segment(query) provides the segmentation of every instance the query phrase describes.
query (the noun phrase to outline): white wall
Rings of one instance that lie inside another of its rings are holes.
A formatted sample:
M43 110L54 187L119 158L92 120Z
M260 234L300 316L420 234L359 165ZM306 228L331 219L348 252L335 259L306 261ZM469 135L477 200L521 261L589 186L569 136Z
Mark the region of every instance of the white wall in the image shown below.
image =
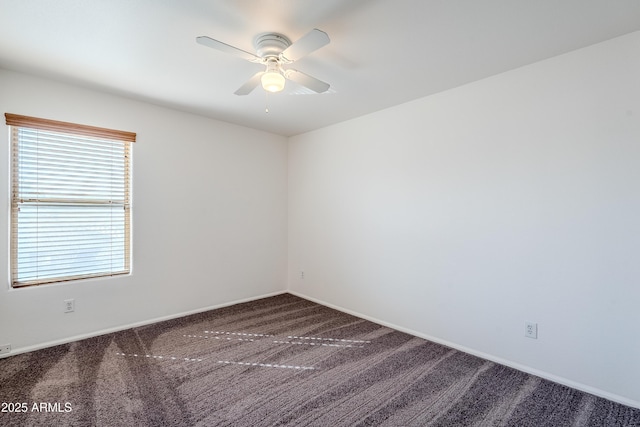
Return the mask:
M0 111L137 132L137 140L133 149L133 272L130 276L10 290L8 279L8 227L0 227L0 240L7 243L0 248L0 319L0 344L10 343L16 352L143 322L286 290L287 240L287 139L282 137L130 100L11 72L0 70ZM0 135L0 199L6 204L0 215L0 224L8 224L9 199L8 192L9 143L6 128ZM75 313L63 314L63 299L75 298Z
M533 372L640 408L640 91L640 32L617 39L290 139L289 154L289 287L292 292ZM525 320L539 323L538 340L523 337Z

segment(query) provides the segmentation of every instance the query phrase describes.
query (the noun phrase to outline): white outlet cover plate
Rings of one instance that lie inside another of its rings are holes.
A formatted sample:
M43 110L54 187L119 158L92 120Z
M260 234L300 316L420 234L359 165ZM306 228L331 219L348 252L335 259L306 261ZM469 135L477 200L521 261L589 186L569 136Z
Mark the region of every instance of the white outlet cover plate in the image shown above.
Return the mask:
M536 339L537 339L538 326L537 323L529 322L525 322L525 337Z
M75 303L74 299L67 299L69 300L64 300L64 312L67 313L73 312L75 308Z

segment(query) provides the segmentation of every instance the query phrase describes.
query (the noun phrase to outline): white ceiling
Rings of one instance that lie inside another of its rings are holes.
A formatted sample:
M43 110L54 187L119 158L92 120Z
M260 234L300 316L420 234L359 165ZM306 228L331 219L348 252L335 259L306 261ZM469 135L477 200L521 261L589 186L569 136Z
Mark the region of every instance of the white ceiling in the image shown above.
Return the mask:
M640 0L627 0L54 0L0 0L0 67L61 80L287 136L312 130L425 96L628 33L640 30ZM332 84L328 94L299 94L290 82L284 93L267 95L260 87L244 98L232 93L262 67L196 43L194 39L202 34L254 53L253 37L262 32L280 32L294 41L315 27L327 32L332 43L296 62L295 68Z

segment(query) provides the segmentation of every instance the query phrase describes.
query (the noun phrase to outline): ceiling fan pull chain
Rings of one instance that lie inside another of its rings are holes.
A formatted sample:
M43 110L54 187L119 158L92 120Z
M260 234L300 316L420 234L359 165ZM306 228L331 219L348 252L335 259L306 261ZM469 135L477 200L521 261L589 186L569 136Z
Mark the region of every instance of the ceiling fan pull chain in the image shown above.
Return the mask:
M269 93L268 91L264 91L265 95L265 113L269 113L268 103L269 99Z

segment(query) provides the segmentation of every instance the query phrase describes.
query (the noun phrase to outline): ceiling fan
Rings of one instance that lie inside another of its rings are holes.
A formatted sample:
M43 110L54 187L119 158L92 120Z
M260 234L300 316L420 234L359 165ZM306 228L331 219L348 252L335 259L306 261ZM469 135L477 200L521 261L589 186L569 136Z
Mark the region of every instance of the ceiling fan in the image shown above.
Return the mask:
M266 69L255 74L234 93L238 95L246 95L250 93L260 84L269 92L278 92L284 89L286 78L317 93L328 91L330 85L307 74L290 68L285 69L283 66L290 64L331 42L326 33L318 29L314 29L293 43L286 36L276 33L264 33L257 36L254 40L254 45L256 49L256 55L206 36L200 36L195 39L197 43L231 54L252 62L264 65Z

